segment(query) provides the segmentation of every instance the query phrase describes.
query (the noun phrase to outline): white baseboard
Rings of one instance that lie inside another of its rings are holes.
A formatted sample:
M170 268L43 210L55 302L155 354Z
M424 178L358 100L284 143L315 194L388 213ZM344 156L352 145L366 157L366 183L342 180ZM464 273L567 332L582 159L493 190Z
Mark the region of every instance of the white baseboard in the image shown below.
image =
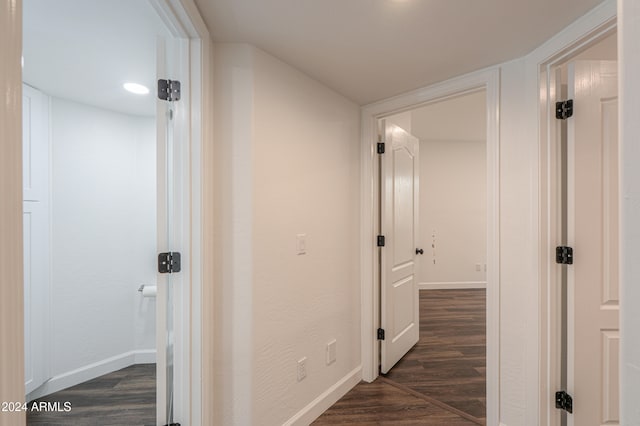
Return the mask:
M486 281L467 281L465 282L424 282L418 284L418 289L421 290L450 289L486 289Z
M362 377L362 367L358 366L333 385L287 421L283 426L305 426L310 424L329 408L350 390L359 383Z
M139 350L133 351L134 355L134 364L156 364L156 349L150 349L148 350Z
M70 387L135 364L148 363L155 363L156 357L156 350L138 350L128 352L96 362L68 372L55 376L33 391L26 396L26 401L30 401Z

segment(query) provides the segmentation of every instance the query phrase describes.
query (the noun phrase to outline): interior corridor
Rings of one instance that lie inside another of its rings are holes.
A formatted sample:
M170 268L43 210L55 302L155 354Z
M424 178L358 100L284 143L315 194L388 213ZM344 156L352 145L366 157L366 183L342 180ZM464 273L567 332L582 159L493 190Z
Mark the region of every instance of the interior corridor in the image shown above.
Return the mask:
M486 408L486 293L484 289L457 289L453 290L420 290L420 339L417 345L400 360L386 376L381 376L373 383L360 383L312 424L317 425L352 424L379 424L464 425L485 424Z

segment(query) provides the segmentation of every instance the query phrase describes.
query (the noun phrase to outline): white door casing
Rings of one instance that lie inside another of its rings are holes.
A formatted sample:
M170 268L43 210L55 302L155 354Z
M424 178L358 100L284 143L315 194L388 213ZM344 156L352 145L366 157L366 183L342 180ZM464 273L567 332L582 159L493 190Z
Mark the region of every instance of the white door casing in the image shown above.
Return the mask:
M49 98L41 92L23 83L22 105L23 123L23 214L24 266L24 293L25 391L27 395L48 380L50 372L48 351L49 322L50 262L49 185Z
M376 147L380 119L423 105L479 90L486 90L487 96L487 284L486 312L487 316L487 424L494 425L499 423L500 403L500 287L500 229L498 225L500 220L500 142L499 133L500 99L500 68L494 67L461 76L363 107L362 112L361 155L361 193L362 197L361 216L361 264L362 306L361 318L362 322L362 367L363 381L372 382L379 375L380 353L380 344L376 337L376 331L380 324L380 280L379 249L375 243L375 237L379 232L380 205L378 155Z
M618 127L617 61L576 61L569 64L569 96L574 102L574 115L568 120L567 225L568 244L574 248L574 263L568 267L567 336L567 385L569 394L573 396L573 414L568 415L568 426L619 425L619 300L618 263Z
M174 79L181 81L181 99L174 106L174 114L171 182L175 191L171 211L173 215L172 226L157 243L162 251L179 251L182 256L182 271L170 278L173 289L173 356L174 372L173 399L174 421L183 424L197 425L206 423L212 416L210 405L202 405L202 393L212 394L211 371L204 371L203 357L211 358L208 334L202 333L203 327L209 327L206 316L211 314L208 297L202 297L204 276L210 274L210 270L205 271L202 259L204 247L204 226L210 226L211 216L203 213L212 209L208 181L202 178L212 160L211 153L203 140L209 140L212 134L212 120L204 120L212 106L205 95L210 94L211 43L209 33L193 0L149 0L165 24L170 34L165 41L172 41L171 52L164 56L158 56L158 65L164 65L164 73L157 78ZM164 318L157 317L157 324L165 324L167 317L166 303L168 278L164 275L158 277L157 314L163 314ZM165 424L166 380L158 376L157 413L157 424ZM158 225L164 220L160 215L167 215L164 178L159 176L158 205L163 204L163 211L158 210ZM157 325L157 347L164 356L168 334ZM165 164L168 153L163 144L162 151L158 151L158 164ZM170 248L165 243L169 233L172 239ZM164 132L165 126L160 124L158 129ZM166 114L165 110L160 107L160 114Z
M419 341L419 297L416 279L416 241L418 233L419 179L419 140L399 127L383 122L386 150L382 162L381 220L382 232L386 239L385 244L381 251L381 328L385 330L385 337L381 342L381 372L386 373Z

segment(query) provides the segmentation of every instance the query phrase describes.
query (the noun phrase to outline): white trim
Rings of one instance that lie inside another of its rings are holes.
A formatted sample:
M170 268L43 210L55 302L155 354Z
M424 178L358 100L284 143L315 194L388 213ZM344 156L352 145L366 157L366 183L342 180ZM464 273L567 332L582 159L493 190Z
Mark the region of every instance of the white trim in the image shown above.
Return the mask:
M535 67L536 72L544 64L550 62L558 62L562 56L571 56L585 49L589 43L585 38L588 34L594 34L602 30L603 27L607 27L616 17L616 0L606 0L598 6L582 17L527 55L527 65Z
M298 426L309 425L320 416L320 415L334 404L350 390L360 382L362 369L358 366L329 388L283 424L283 426Z
M553 394L560 386L559 363L560 356L559 337L556 331L560 329L557 303L558 291L556 268L550 261L549 251L557 242L556 192L552 186L555 178L555 157L554 152L555 126L551 116L553 110L550 89L550 84L555 77L551 74L553 67L566 61L591 45L615 31L617 10L615 0L607 0L528 55L526 61L528 69L534 70L538 84L529 86L536 91L529 94L537 106L538 130L538 176L536 177L538 197L534 204L539 219L535 222L534 235L538 236L539 245L535 262L539 266L537 279L539 283L539 389L539 423L551 426L560 425L560 417L556 409Z
M499 413L499 314L500 310L499 247L499 87L500 74L499 68L494 67L482 70L362 107L361 174L361 279L362 321L361 342L363 379L370 382L378 376L378 344L376 338L376 330L378 326L378 271L376 258L377 248L375 244L375 226L378 222L377 193L378 171L374 166L376 162L377 120L385 116L415 108L417 106L485 89L487 93L487 276L487 424L497 424Z
M137 350L133 351L134 357L134 364L155 364L157 358L155 349L149 349L145 350Z
M487 285L486 281L468 281L466 282L424 282L418 283L418 289L421 290L450 289L486 289Z
M155 363L155 359L156 355L155 350L135 350L114 356L59 375L55 376L26 396L27 401L42 397L96 378L106 374L111 373L135 364Z
M175 296L175 301L180 304L175 311L174 321L176 341L183 350L175 353L174 377L181 381L174 384L175 398L174 405L175 421L196 426L203 423L202 393L203 389L203 358L210 359L211 355L202 351L211 349L210 345L203 345L203 313L211 309L211 302L202 296L204 275L203 254L204 230L213 219L203 213L205 194L204 170L212 165L204 163L208 160L203 154L205 137L211 134L211 120L203 120L208 82L211 78L210 61L210 35L193 0L149 0L174 35L184 40L181 58L184 62L182 70L188 77L188 84L183 86L183 101L188 103L188 111L184 117L184 135L189 142L183 149L182 177L177 181L182 183L182 191L185 201L181 212L183 240L183 268L184 274L182 285Z

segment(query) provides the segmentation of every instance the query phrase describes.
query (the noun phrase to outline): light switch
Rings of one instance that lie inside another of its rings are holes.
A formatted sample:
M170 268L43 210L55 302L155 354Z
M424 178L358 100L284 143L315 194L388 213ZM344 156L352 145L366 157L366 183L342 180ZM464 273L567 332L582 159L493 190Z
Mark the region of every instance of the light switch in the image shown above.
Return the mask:
M296 241L297 253L298 255L302 255L306 254L306 234L297 234Z

